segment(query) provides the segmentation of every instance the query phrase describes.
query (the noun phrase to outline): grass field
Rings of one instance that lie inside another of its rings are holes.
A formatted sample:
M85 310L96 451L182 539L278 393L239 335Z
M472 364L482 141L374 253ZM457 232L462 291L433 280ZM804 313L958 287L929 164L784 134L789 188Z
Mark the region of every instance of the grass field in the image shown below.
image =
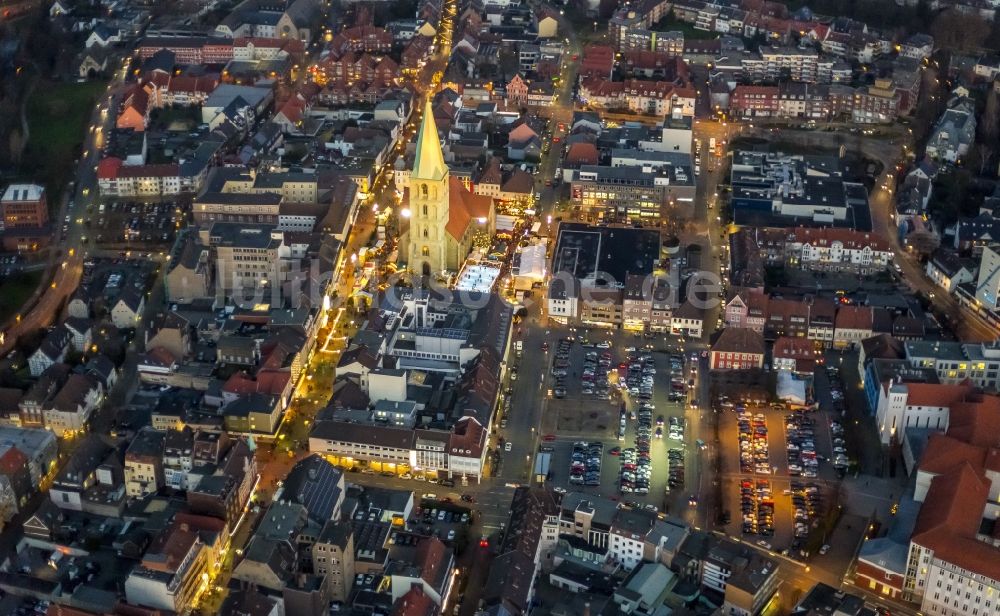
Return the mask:
M25 171L29 172L49 190L49 204L56 203L60 193L75 171L72 160L77 157L87 131L87 125L97 98L106 89L106 83L98 81L81 83L54 83L38 82L27 105L27 115L30 134L22 166Z
M37 288L42 278L42 271L37 271L13 275L0 280L0 322L4 322L9 318L15 315L18 311Z

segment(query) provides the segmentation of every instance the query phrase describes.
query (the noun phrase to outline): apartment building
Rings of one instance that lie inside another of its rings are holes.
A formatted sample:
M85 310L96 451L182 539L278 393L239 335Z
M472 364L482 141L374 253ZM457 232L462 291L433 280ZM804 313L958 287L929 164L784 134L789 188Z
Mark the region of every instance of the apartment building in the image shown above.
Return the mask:
M138 432L126 450L124 470L126 493L130 498L140 498L155 493L165 485L163 467L163 461L165 433L146 427Z
M900 96L891 78L878 78L872 85L861 88L855 91L852 112L852 120L857 123L886 123L894 121L899 114L900 104Z
M932 435L926 444L918 465L916 485L913 498L921 506L909 542L904 568L902 599L920 604L922 613L955 616L961 614L990 614L997 611L1000 598L1000 547L994 526L1000 507L1000 472L994 460L998 445L996 423L1000 413L1000 400L993 395L953 404L947 433Z

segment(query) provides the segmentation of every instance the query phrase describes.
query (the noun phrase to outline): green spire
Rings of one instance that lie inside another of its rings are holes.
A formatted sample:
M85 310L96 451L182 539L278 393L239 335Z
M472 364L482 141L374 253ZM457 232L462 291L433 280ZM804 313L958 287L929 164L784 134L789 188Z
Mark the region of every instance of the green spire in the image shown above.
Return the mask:
M449 171L445 163L436 125L433 115L430 96L425 105L417 142L416 153L411 178L416 179L440 181Z

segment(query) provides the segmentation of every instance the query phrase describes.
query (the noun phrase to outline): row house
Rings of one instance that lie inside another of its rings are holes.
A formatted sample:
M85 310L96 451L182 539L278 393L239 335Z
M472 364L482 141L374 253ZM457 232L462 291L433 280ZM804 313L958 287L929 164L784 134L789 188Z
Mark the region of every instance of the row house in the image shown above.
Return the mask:
M771 298L768 302L768 310L764 333L768 339L775 339L782 336L793 337L806 337L809 327L809 304L803 301L787 299Z
M778 97L777 115L780 117L793 118L825 119L830 117L830 105L828 100L826 87L805 83L792 82L782 84Z
M670 82L629 80L622 82L614 82L602 79L584 80L580 86L579 95L582 102L592 108L609 110L626 109L633 112L664 116L671 114L678 109L682 115L693 118L696 93L691 87L680 87Z
M370 84L385 87L398 84L399 65L387 56L379 57L364 53L349 52L338 58L329 57L314 67L313 71L314 78L318 84L325 85L330 83L363 84Z
M837 312L834 325L834 333L833 348L838 349L854 348L860 345L862 341L872 336L874 324L874 309L867 306L840 306Z
M892 263L893 254L885 239L871 233L838 228L813 228L799 227L789 232L784 238L784 263L807 270L820 271L849 272L864 275L885 271Z
M730 95L730 111L735 115L743 117L770 117L828 119L831 115L833 106L828 94L828 86L819 86L812 84L792 82L787 82L777 86L737 85Z
M326 105L335 106L361 103L374 105L385 99L394 90L390 88L374 85L338 83L334 83L326 85L318 95L318 101Z
M772 366L775 371L789 371L795 373L809 375L813 374L818 358L821 354L812 341L805 338L780 337L774 343L772 351Z
M130 197L135 196L156 197L168 195L176 195L182 192L185 183L182 179L180 165L171 163L131 166L124 165L120 159L109 157L99 162L97 175L98 185L102 196Z
M767 318L769 296L762 292L741 290L735 293L726 304L724 312L725 327L748 328L763 334Z
M220 82L218 75L207 75L194 77L155 72L145 84L148 92L151 108L159 108L171 106L185 106L202 105L213 91L217 88Z
M752 291L738 291L731 296L724 308L724 318L726 326L754 331L770 339L777 339L782 337L805 338L825 347L844 348L855 347L863 340L871 336L875 327L875 313L873 308L865 306L840 306L828 301L815 301L811 303L797 300L770 298L762 292ZM889 328L894 326L890 321Z
M423 67L431 56L434 46L434 41L431 37L423 36L415 36L406 46L401 53L400 66L403 71L416 71Z
M357 26L346 29L335 35L329 43L328 48L332 53L339 55L349 52L386 53L393 49L393 36L387 29L371 26Z
M202 37L146 37L140 43L137 51L140 58L145 61L161 50L167 50L174 54L174 59L177 65L224 64L233 59L233 44L231 40Z
M304 43L298 39L280 38L264 38L246 37L233 40L233 60L240 61L272 61L290 58L297 60L301 59L305 51Z
M486 457L488 430L472 416L464 416L449 431L409 428L381 422L367 424L334 420L318 421L309 435L309 451L322 455L375 462L395 468L407 468L444 478L463 478L479 480L482 475ZM403 405L386 401L386 405L395 411ZM381 409L377 404L376 413Z
M777 86L768 86L746 85L736 85L730 95L730 111L733 115L746 118L753 117L770 117L778 115L780 90Z

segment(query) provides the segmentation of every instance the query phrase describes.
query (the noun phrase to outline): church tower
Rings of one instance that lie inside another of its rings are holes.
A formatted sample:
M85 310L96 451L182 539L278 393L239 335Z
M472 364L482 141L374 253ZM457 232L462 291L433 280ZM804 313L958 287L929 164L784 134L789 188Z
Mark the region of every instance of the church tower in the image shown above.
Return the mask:
M444 159L430 100L428 99L424 109L416 147L416 154L410 179L409 192L410 225L407 237L406 257L410 270L421 275L430 275L447 269L448 239L446 228L449 221L449 171Z

